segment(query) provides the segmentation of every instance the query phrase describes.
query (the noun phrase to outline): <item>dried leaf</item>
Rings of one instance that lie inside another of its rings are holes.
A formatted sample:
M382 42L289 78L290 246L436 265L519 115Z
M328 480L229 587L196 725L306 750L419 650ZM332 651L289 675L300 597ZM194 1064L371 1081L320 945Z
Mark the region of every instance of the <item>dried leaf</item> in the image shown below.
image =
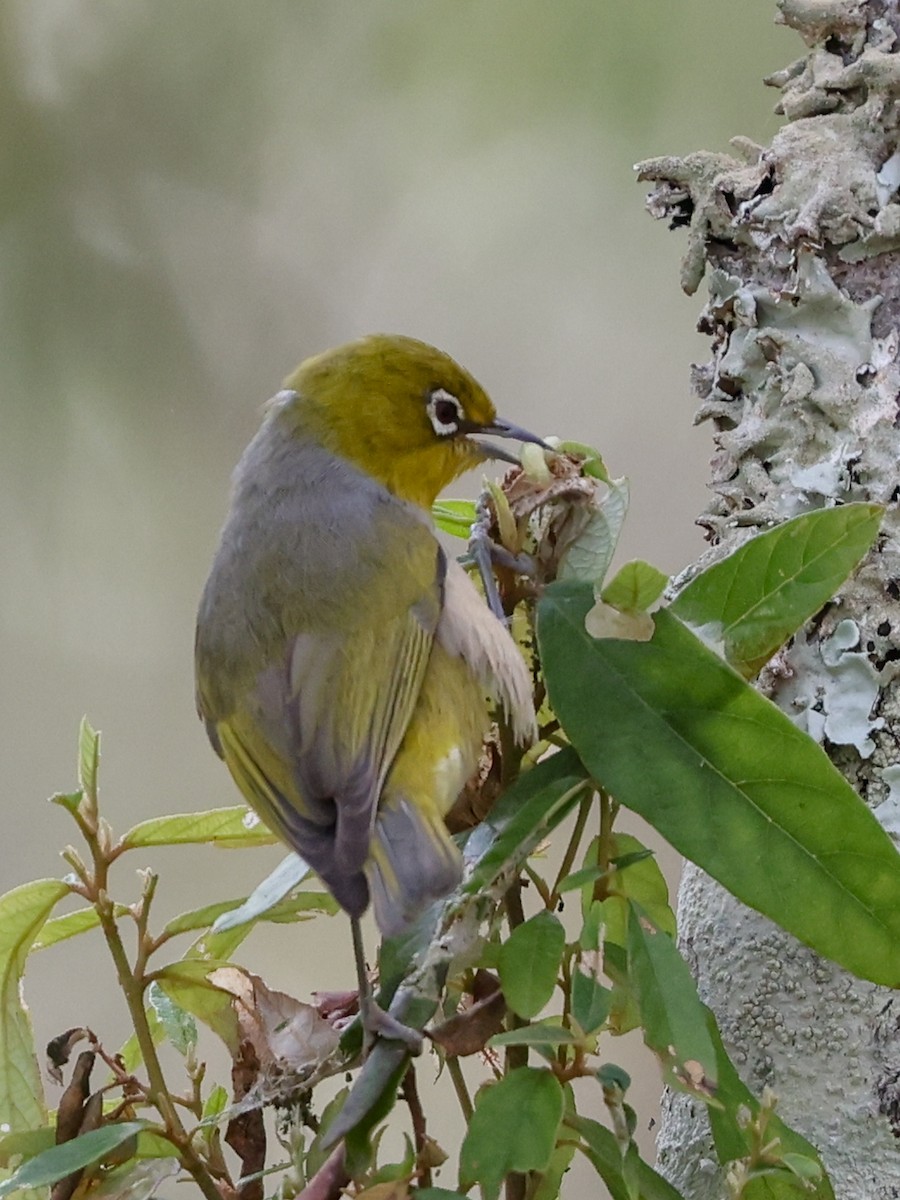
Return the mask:
M314 1006L299 1001L285 993L270 989L261 978L237 967L230 966L216 969L209 974L210 983L234 996L234 1008L241 1040L252 1044L264 1075L275 1069L305 1076L331 1056L338 1046L339 1034L329 1022L322 1017Z
M502 1029L506 1011L506 1005L497 977L485 970L477 970L473 987L473 1002L437 1027L429 1031L430 1038L443 1048L448 1056L467 1056L483 1051L488 1041Z

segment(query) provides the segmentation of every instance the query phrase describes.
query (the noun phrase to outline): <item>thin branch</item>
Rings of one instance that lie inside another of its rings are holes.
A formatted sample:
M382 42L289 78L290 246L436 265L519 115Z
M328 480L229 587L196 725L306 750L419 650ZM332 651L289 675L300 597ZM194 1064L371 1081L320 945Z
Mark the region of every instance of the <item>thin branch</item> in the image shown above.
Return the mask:
M559 885L571 871L583 834L594 797L593 792L588 792L580 803L572 833L566 848L551 894L552 905L547 906L552 910L556 908L559 898Z
M474 1108L458 1057L454 1056L446 1058L446 1067L456 1094L464 1120L468 1124L474 1112Z
M419 1181L423 1187L430 1187L432 1183L431 1169L427 1162L427 1144L426 1121L418 1092L414 1064L410 1062L401 1089L401 1095L409 1109L413 1132L417 1166L419 1170Z

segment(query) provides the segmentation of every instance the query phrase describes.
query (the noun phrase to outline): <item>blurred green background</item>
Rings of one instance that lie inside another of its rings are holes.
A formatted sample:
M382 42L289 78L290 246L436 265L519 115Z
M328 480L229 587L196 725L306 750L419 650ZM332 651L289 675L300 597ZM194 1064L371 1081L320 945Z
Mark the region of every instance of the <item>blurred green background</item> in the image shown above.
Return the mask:
M2 112L0 354L0 628L3 844L0 889L62 870L57 852L75 833L47 795L74 787L76 732L83 712L103 731L102 799L106 815L120 831L144 816L236 803L234 787L208 747L192 705L192 643L195 606L224 513L230 470L257 425L260 406L302 357L370 330L401 331L441 345L479 377L505 416L536 430L599 444L613 473L629 475L635 493L623 551L674 572L703 546L692 519L703 506L710 432L693 430L688 364L707 355L693 328L701 301L680 295L677 269L684 242L647 217L631 165L647 155L718 149L739 132L766 143L779 125L760 79L803 49L772 22L772 4L732 0L278 0L4 0L0 13ZM126 1028L100 943L86 940L37 956L28 986L39 1039L87 1022L113 1045ZM297 994L350 983L349 938L329 923L255 933L245 956L271 983ZM183 850L158 854L161 914L246 891L280 858L279 851L242 855ZM133 861L117 875L123 899L134 898Z

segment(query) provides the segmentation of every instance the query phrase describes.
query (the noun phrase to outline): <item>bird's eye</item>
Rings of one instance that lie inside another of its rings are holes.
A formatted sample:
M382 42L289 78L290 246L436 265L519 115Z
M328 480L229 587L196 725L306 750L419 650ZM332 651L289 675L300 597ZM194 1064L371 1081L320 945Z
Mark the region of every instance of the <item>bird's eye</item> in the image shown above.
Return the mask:
M429 395L426 407L428 415L435 433L440 437L452 436L458 432L463 418L463 411L458 399L442 388L436 388Z

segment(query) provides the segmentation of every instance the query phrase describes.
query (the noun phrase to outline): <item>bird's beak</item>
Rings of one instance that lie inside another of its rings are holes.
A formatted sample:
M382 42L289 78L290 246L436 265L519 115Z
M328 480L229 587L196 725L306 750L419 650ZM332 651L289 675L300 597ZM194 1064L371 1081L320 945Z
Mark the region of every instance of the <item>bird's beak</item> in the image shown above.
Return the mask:
M491 424L480 426L477 432L497 437L514 439L524 443L530 443L535 444L546 450L553 449L538 436L501 418L497 418ZM521 465L519 457L514 455L508 451L489 442L474 440L474 444L479 447L486 458L501 460L517 466Z

